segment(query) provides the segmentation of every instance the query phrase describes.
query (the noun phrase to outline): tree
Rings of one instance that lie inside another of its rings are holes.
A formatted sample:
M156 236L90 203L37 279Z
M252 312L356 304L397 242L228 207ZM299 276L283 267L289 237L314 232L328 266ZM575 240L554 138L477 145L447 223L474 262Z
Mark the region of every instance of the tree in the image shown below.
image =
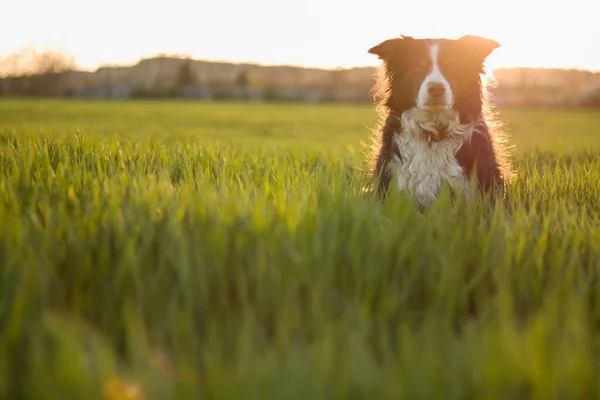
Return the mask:
M188 58L181 66L178 71L176 79L176 86L180 89L187 86L192 85L196 83L196 78L193 69L192 65L193 61Z
M335 101L337 97L336 92L340 89L348 85L348 79L346 71L340 68L328 72L329 74L326 90L325 99L329 101Z
M246 70L241 70L243 71L240 71L235 80L235 84L240 87L245 89L248 87L249 83L249 78L248 74Z
M348 79L346 71L340 68L339 68L330 72L330 82L331 87L338 88L346 86L348 83Z
M76 63L74 57L68 55L58 51L48 50L39 52L33 47L29 46L23 48L21 51L11 54L4 58L0 59L0 76L24 76L46 74L57 73L68 70L73 70L77 69Z
M58 73L65 71L72 70L76 68L74 57L65 55L65 54L58 52L50 51L46 51L39 54L39 56L36 61L37 65L36 66L37 73L41 74Z

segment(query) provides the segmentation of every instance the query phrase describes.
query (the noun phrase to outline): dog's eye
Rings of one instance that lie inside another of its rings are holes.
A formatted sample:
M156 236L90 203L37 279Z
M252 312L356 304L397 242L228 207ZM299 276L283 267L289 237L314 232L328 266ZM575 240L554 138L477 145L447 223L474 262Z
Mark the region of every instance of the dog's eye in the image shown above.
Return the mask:
M416 62L413 67L416 70L420 71L425 70L428 68L428 64L427 61L423 60L422 61Z
M443 61L443 66L446 67L451 67L455 66L456 62L454 59L447 59Z

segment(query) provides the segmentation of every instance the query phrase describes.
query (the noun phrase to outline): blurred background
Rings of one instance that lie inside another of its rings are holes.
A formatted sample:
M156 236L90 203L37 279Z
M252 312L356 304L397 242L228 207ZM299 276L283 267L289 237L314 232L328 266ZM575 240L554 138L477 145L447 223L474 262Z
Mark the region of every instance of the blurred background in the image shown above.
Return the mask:
M488 58L488 70L493 72L498 83L493 93L497 106L520 107L600 107L600 53L596 50L600 31L594 4L588 0L573 0L568 2L455 0L442 2L411 2L384 0L352 3L340 0L295 2L267 0L217 2L180 0L166 2L128 1L21 0L7 2L1 7L0 40L0 97L33 96L108 99L148 98L188 98L209 101L216 100L330 102L370 102L374 68L379 62L366 51L377 42L402 34L418 37L458 37L469 33L498 40L503 45Z

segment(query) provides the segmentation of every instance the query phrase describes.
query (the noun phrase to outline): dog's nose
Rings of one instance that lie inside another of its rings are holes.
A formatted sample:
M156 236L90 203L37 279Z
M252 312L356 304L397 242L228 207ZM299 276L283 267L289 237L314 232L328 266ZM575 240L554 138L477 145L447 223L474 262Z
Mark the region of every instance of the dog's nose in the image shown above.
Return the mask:
M444 95L445 91L444 85L442 83L432 82L428 85L428 94L434 97L439 97L443 95Z

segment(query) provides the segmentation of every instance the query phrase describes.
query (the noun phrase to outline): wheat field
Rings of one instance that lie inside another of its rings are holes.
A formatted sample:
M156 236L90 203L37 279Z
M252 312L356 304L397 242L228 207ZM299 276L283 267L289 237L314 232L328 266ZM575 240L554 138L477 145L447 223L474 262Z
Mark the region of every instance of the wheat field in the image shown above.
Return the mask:
M510 136L518 179L509 186L505 202L453 201L446 195L422 215L403 195L393 195L384 202L358 195L363 148L377 119L370 105L235 104L176 101L118 101L0 100L0 399L503 399L600 399L600 111L500 110L499 116Z

